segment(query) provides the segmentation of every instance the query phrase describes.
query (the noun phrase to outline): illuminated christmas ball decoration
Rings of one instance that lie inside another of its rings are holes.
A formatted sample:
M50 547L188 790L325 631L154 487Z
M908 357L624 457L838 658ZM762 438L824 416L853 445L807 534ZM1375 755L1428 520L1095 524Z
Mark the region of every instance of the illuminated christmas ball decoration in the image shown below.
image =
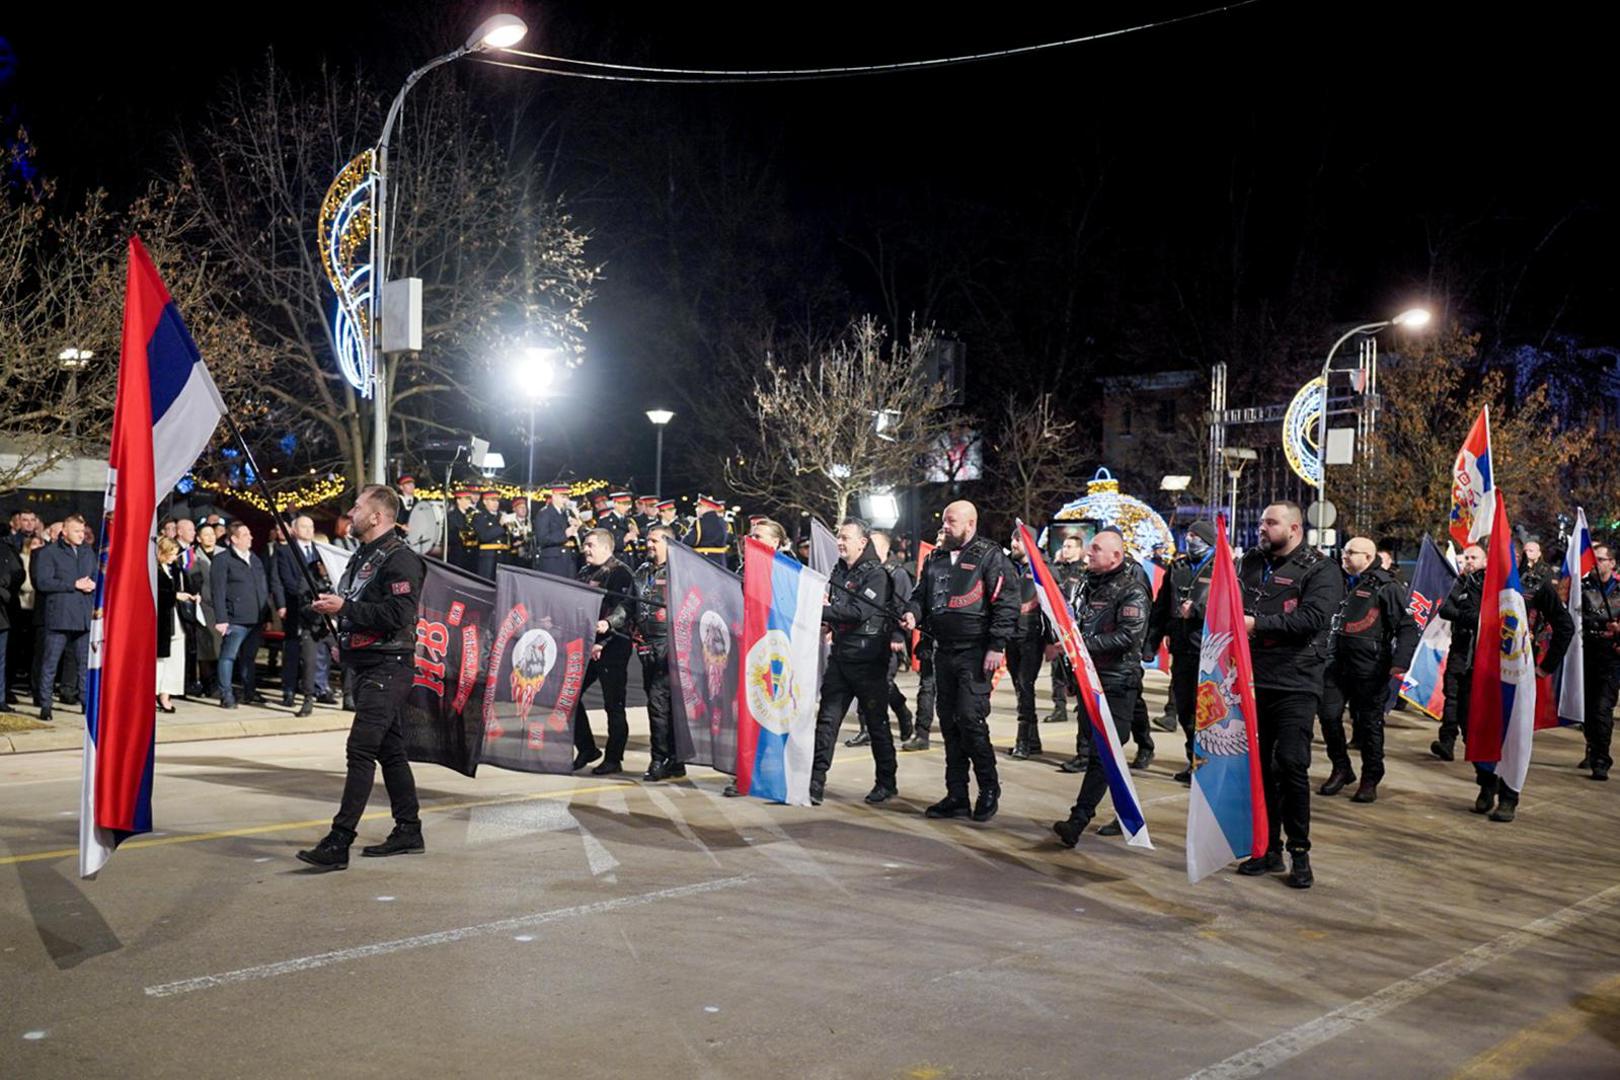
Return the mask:
M1127 551L1141 563L1157 554L1168 556L1175 552L1175 540L1168 524L1151 506L1136 498L1120 492L1119 485L1107 468L1099 468L1087 487L1087 494L1063 506L1053 517L1053 524L1068 522L1094 522L1101 526L1113 525L1121 531ZM1039 542L1045 547L1046 539L1044 530Z
M1317 436L1327 386L1323 378L1316 377L1302 386L1289 405L1283 421L1283 442L1286 460L1294 472L1309 485L1319 488L1322 478L1322 465L1320 449L1317 445Z

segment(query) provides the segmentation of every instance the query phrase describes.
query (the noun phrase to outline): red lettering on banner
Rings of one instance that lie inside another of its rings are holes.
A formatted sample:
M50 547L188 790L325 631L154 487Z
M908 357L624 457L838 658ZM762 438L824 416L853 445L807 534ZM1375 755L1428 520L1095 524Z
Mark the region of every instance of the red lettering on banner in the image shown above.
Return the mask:
M456 695L451 710L453 714L460 714L465 707L478 678L479 637L477 624L470 624L462 628L461 662L459 669Z
M447 622L451 626L460 626L464 616L465 608L464 601L453 601L449 610Z
M528 611L522 603L517 603L501 621L493 643L487 677L483 710L486 729L486 742L492 741L505 732L496 721L495 713L498 681L503 658L513 637L528 622Z
M416 630L417 649L414 659L413 685L424 687L442 699L443 694L444 658L448 647L449 637L444 624L419 617Z

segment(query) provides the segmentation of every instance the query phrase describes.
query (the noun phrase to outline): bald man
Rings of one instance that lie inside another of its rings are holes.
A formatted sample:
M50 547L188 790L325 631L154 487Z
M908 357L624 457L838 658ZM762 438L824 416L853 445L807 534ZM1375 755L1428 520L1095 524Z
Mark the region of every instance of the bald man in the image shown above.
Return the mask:
M1260 762L1270 828L1267 854L1246 860L1238 873L1253 876L1284 871L1281 838L1285 831L1292 862L1286 881L1292 888L1310 888L1314 879L1309 857L1310 749L1326 664L1331 621L1344 593L1344 577L1333 563L1303 542L1302 512L1295 502L1278 502L1263 510L1258 544L1240 559L1238 574L1244 597L1245 627L1249 631L1257 713Z
M999 545L977 534L977 512L972 503L958 500L944 510L940 546L929 556L902 622L907 631L920 625L936 644L933 660L940 731L946 748L946 798L926 809L927 818L971 817L981 823L993 818L999 805L999 781L988 725L992 673L999 667L1018 624L1020 591L1017 572ZM969 763L980 787L977 802L968 799Z
M1357 778L1349 757L1342 717L1348 704L1362 761L1360 783L1350 801L1363 804L1374 802L1384 771L1383 749L1385 708L1392 680L1405 673L1422 631L1407 610L1407 589L1379 562L1377 545L1367 537L1354 537L1346 544L1340 560L1345 576L1344 596L1333 619L1329 661L1319 713L1323 740L1333 770L1317 794L1332 797Z

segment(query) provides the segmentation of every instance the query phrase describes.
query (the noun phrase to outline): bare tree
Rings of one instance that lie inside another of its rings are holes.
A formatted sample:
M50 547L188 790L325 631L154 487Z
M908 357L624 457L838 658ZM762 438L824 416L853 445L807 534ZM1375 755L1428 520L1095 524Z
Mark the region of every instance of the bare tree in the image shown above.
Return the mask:
M726 480L739 494L770 499L786 508L845 518L853 495L904 482L950 423L944 387L927 379L925 363L932 340L930 331L914 329L906 343L890 343L874 318L855 321L841 338L812 350L795 364L766 360L765 376L755 382L755 445L726 460Z
M987 469L997 492L993 505L1002 510L1015 510L1024 521L1037 524L1051 511L1051 507L1071 494L1079 484L1077 466L1081 458L1075 435L1076 423L1059 418L1052 393L1042 393L1028 400L1010 392L1002 401L998 421L999 434L992 447L992 461Z
M58 206L52 185L46 183L35 197L12 189L0 194L0 492L22 487L66 458L82 454L104 455L117 388L129 236L140 235L223 395L245 416L256 408L246 390L259 382L271 358L255 344L244 319L230 311L231 297L217 278L211 253L189 241L194 223L172 190L154 185L127 207L115 209L99 191L73 209Z
M423 351L394 356L386 366L392 438L405 446L424 431L453 430L483 413L511 416L501 399L513 389L499 378L495 364L525 343L559 349L574 362L583 350L584 315L598 271L583 259L587 237L573 225L559 198L547 192L535 146L497 139L495 130L447 75L418 89L394 142L391 164L390 276L423 279ZM257 80L227 86L199 139L182 145L183 176L210 240L223 254L241 312L251 317L259 339L280 357L278 376L263 389L278 405L279 430L293 430L311 450L300 466L335 467L359 482L366 472L372 423L360 396L338 372L330 315L334 300L315 239L318 211L333 179L381 130L381 102L365 82L327 72L309 86L294 86L271 61Z

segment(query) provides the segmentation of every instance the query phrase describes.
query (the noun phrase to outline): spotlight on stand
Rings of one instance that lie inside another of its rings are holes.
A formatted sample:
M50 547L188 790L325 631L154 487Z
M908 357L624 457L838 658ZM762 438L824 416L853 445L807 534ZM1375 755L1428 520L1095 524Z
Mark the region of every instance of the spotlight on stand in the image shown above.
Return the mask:
M892 490L881 490L859 495L858 502L862 516L873 528L884 529L892 529L898 524L900 513L898 501Z

